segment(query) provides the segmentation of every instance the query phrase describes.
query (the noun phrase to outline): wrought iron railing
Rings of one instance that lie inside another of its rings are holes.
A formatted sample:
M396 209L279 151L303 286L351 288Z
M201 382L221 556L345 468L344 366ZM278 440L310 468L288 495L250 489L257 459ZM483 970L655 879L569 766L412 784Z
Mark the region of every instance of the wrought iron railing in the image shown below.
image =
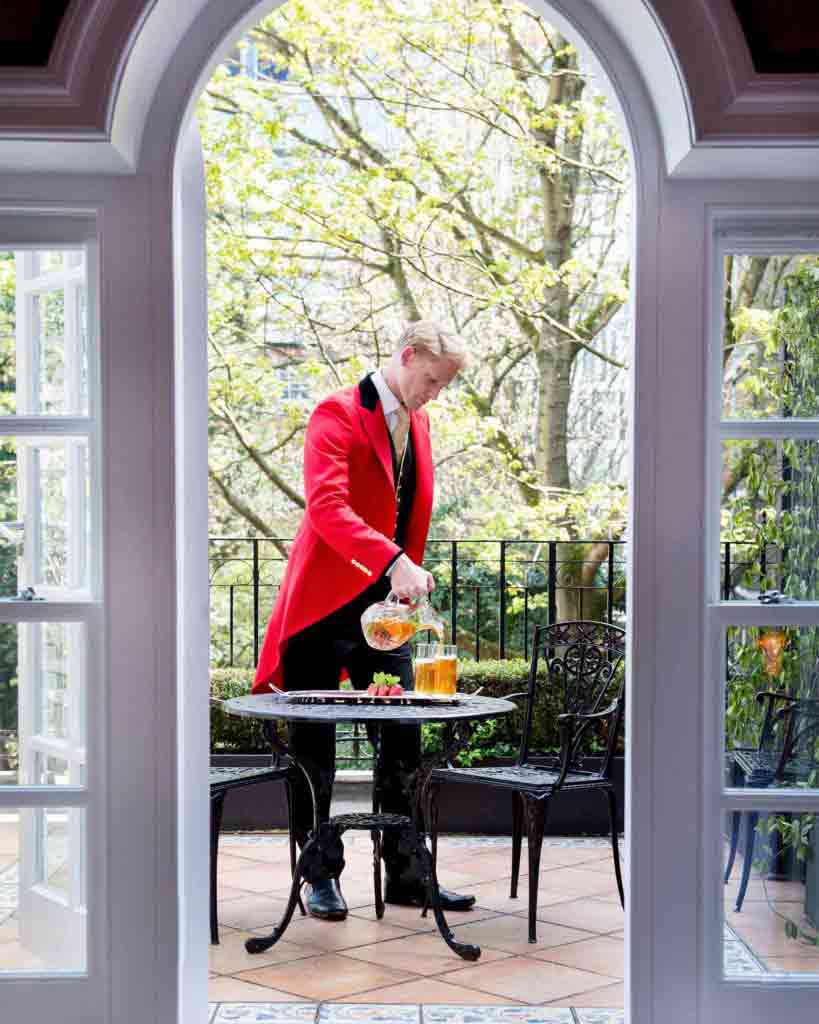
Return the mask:
M528 656L533 625L555 621L560 617L591 617L620 622L625 615L625 546L623 541L586 541L466 539L428 541L424 565L437 577L433 601L447 622L450 642L457 643L464 656L473 658ZM264 629L283 574L289 538L214 537L210 539L210 576L212 661L214 665L253 667L257 662Z
M591 618L622 623L625 618L626 585L625 542L617 540L583 540L441 539L428 541L424 565L436 576L435 605L445 618L450 639L464 657L487 658L529 657L534 624L550 624L563 618ZM212 537L210 541L211 657L213 666L252 668L256 665L268 617L286 565L290 538ZM720 550L722 599L746 598L756 591L781 585L782 553L773 548L725 541ZM366 736L359 729L337 730L338 762L359 767L368 761Z

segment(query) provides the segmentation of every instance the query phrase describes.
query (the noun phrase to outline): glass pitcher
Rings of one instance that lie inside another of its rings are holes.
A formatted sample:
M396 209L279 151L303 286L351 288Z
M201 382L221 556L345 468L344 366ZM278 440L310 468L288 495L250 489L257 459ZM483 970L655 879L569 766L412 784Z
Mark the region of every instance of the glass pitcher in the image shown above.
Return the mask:
M385 600L370 605L361 616L361 623L366 641L372 647L378 650L393 650L405 643L419 631L431 630L440 641L444 634L444 621L430 603L427 597L418 598L406 604L391 591Z

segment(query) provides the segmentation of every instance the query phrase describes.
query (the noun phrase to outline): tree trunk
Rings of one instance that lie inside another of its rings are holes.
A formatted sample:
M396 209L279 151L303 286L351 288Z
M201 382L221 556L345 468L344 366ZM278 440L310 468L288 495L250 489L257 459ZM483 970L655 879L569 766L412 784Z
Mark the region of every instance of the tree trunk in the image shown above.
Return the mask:
M550 341L541 345L536 354L536 361L539 387L536 417L536 466L539 480L544 486L568 490L570 486L567 447L568 410L570 397L571 367L574 356L573 346L565 342Z
M556 598L557 621L583 620L607 621L608 590L604 587L594 588L595 578L600 567L607 560L609 547L607 542L599 542L591 544L558 545L558 557L562 563L558 570ZM622 587L614 587L612 596L616 599Z

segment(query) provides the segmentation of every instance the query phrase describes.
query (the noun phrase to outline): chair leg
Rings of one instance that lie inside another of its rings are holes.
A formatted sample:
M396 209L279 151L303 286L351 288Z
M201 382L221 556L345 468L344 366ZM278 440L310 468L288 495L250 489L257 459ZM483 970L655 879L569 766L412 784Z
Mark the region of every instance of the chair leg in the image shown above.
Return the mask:
M219 835L221 826L225 793L223 792L211 797L210 850L210 892L209 896L210 912L210 931L212 944L219 944L217 901L217 866Z
M624 909L624 891L621 872L617 823L617 805L616 794L612 788L606 791L608 797L610 821L611 839L614 867L621 905Z
M384 906L381 866L382 858L382 834L380 830L375 829L370 832L373 849L373 883L375 908L377 920L381 920L384 914L385 904ZM381 797L380 730L372 730L369 734L370 741L373 747L374 764L372 798L372 814L378 814L381 810Z
M285 784L288 818L289 846L291 874L291 880L294 875L297 861L297 846L293 826L293 797L291 784L289 779L285 779ZM297 901L301 916L306 916L306 911L299 891Z
M536 921L540 858L547 817L547 800L526 794L521 794L527 832L529 875L528 942L536 943Z
M740 828L741 814L738 810L732 813L732 823L729 854L724 875L724 883L727 883L731 875L737 851Z
M510 891L510 898L517 898L517 893L522 843L522 801L519 793L513 791L512 796L512 869Z
M743 868L735 908L736 912L740 912L745 896L752 866L755 841L756 827L759 816L758 812L747 812L746 817L746 832Z

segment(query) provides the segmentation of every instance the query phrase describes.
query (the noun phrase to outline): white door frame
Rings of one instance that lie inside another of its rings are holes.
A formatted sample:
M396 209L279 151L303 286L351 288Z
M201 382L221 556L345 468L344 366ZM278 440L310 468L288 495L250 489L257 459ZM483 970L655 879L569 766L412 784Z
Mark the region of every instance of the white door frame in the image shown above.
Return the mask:
M591 4L552 3L548 8L533 0L552 19L591 44L621 103L633 145L636 224L635 235L640 254L633 279L635 332L641 349L631 384L635 403L629 434L638 438L633 461L632 494L651 493L656 454L652 440L656 411L659 221L662 154L660 135L643 82L622 44ZM196 324L202 314L196 303L207 283L194 275L203 272L201 251L205 233L205 206L192 203L190 185L199 180L201 155L189 130L195 101L217 63L235 41L276 4L243 1L241 21L209 6L211 36L194 46L180 47L173 61L174 74L160 82L143 147L143 161L157 169L152 178L165 186L169 148L178 139L173 193L162 192L153 227L157 232L172 208L177 229L175 278L184 283L181 299L192 296ZM633 640L637 622L642 636L652 637L659 626L654 582L655 522L653 505L645 500L631 503L632 556L630 572L629 672L634 683L628 686L629 743L626 774L641 779L637 822L630 801L626 806L627 833L650 835L651 791L654 775L651 719L644 712L654 699L655 643ZM194 1020L201 1011L201 916L191 878L201 877L203 846L191 845L193 875L180 877L181 928L189 941L183 945L179 997L183 1021ZM180 679L186 693L177 710L184 708L188 721L180 720L179 751L184 751L183 772L196 779L206 764L208 735L194 709L207 707L203 687L206 665L191 672L188 664ZM200 331L193 336L176 323L176 393L178 406L204 423L204 388ZM627 903L631 934L659 934L654 917L651 849L631 842L626 855L632 871L644 883L638 888L628 886ZM663 967L642 956L631 956L632 1019L637 1024L654 1020L655 993L667 991ZM207 521L206 506L179 500L177 528L188 553L187 571L201 576L206 568ZM190 603L197 591L182 572L177 593L180 635L187 636L186 658L202 657L208 640L200 605ZM204 493L206 486L205 431L197 440L186 421L177 419L186 436L177 440L177 452L184 448L187 457L180 463L176 486ZM696 936L684 949L693 973L696 963ZM186 831L195 836L195 826L180 822L180 842ZM179 80L195 83L182 98ZM185 806L195 797L183 789ZM693 876L686 883L694 890Z

